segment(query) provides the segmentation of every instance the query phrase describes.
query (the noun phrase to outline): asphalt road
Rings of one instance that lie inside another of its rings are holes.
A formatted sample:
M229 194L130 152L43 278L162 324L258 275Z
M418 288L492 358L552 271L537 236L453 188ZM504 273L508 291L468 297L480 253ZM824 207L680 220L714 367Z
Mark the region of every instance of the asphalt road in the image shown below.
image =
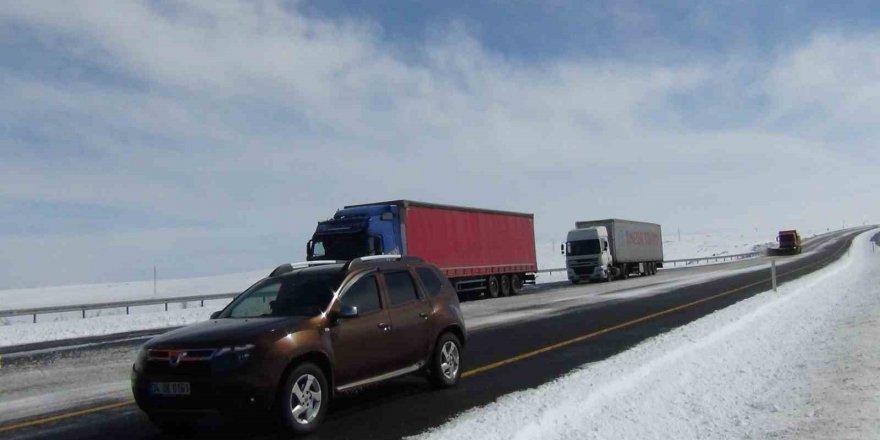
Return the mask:
M665 282L660 275L632 283L617 289L614 283L603 285L596 295L616 299L603 301L578 301L563 297L580 294L579 286L556 285L533 290L533 299L559 300L566 306L543 314L532 314L523 318L492 322L482 318L486 323L471 331L463 365L465 376L458 387L443 391L432 390L422 378L414 377L404 378L345 395L334 402L322 428L311 438L326 439L398 438L417 434L440 424L462 411L491 402L504 394L537 386L552 380L584 364L605 359L640 342L770 288L768 263L772 259L764 258L700 268L665 271L670 281L677 270L719 275L696 282L670 286L660 294L613 297L621 291ZM0 438L115 438L138 439L163 438L135 406L127 402L88 401L76 406L85 410L51 408L47 400L47 412L38 418L0 425ZM859 230L828 234L812 239L805 247L805 254L796 258L776 257L780 282L788 281L820 268L842 255ZM129 365L131 361L113 350L129 352L136 343L126 342L111 348L104 347L98 362L107 361L107 366L97 365L90 349L67 354L69 363L78 365L99 376ZM277 438L277 434L268 428L231 426L209 417L202 422L198 438ZM17 361L34 363L31 367L37 375L41 362L53 361L56 354L46 353ZM498 304L513 304L530 298L517 297L492 300ZM25 372L29 366L13 362L10 366ZM89 409L108 402L112 407L96 411ZM38 378L34 381L52 384L53 377ZM52 385L45 385L47 395L51 395Z

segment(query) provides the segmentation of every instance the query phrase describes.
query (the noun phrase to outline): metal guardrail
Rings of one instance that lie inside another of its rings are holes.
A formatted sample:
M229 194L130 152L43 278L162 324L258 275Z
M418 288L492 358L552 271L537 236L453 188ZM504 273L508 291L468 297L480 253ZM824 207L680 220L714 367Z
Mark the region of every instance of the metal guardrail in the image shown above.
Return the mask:
M739 254L722 255L707 257L683 259L663 261L664 267L669 263L673 263L673 267L677 267L677 263L686 263L683 265L689 265L690 263L702 261L711 262L719 262L732 261L755 257L764 254L763 252L751 252Z
M33 324L37 322L38 315L77 312L81 312L82 319L87 317L87 311L109 309L125 309L126 315L130 314L131 308L143 306L163 304L167 312L170 304L180 304L192 302L200 302L200 306L204 307L205 301L234 298L239 292L235 293L229 293L153 299L72 305L32 308L28 309L0 310L0 318L31 315ZM675 267L680 263L686 265L700 261L717 262L731 261L753 257L762 254L759 252L748 253L663 261L664 265L671 264ZM535 272L539 273L565 272L566 267L551 269L542 269Z
M107 309L120 309L125 308L126 314L130 314L130 309L134 307L164 304L166 312L170 304L179 304L193 302L200 302L200 306L204 307L205 301L233 298L241 292L229 293L215 294L140 300L72 305L33 308L29 309L0 310L0 318L5 317L22 316L33 315L32 323L36 323L38 315L75 312L81 312L84 319L87 311Z
M668 264L672 264L672 267L676 267L680 262L685 266L703 261L710 262L721 262L732 261L750 258L764 254L761 252L750 252L739 254L721 255L706 257L670 260L663 261L664 269ZM543 269L536 271L536 273L548 273L566 271L566 266L561 268Z

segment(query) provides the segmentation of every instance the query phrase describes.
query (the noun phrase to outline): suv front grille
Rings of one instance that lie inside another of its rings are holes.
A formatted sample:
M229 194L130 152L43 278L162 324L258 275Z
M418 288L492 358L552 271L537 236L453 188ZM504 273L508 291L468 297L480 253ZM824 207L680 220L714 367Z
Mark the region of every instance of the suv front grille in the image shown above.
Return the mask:
M214 355L219 350L213 349L149 349L145 369L148 374L152 374L174 376L209 376L211 373L211 361Z

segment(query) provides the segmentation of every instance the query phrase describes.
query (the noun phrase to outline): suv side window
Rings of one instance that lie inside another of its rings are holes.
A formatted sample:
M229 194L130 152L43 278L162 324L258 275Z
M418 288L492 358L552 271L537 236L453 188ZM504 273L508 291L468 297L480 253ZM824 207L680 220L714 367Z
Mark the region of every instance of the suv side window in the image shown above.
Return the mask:
M355 282L346 292L341 299L342 305L357 307L359 315L365 315L380 310L381 308L379 297L379 291L377 285L375 275L368 275Z
M438 295L442 288L442 283L436 272L432 269L428 267L419 267L415 269L425 288L428 294L433 297Z
M405 271L399 272L385 273L384 276L388 292L388 296L392 307L410 302L420 300L414 285L413 280L409 273Z

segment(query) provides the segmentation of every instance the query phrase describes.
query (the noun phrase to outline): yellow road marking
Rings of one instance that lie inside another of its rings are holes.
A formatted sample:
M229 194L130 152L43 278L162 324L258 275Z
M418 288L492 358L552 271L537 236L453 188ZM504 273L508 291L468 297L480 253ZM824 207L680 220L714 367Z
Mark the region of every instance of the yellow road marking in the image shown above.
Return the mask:
M648 315L619 324L576 337L502 360L469 370L462 373L463 378L475 375L526 359L604 334L609 332L627 327L684 309L756 286L771 281L768 279L749 284L698 300ZM838 257L833 255L832 257L790 271L779 273L777 277L786 275L829 262ZM843 246L837 250L842 251Z
M506 359L466 371L462 373L462 378L468 377L501 367L509 364L523 360L588 339L677 311L768 282L770 280L762 280L695 301L658 312L564 341ZM0 433L41 425L57 421L130 405L136 403L132 400L120 402L29 421L6 426L0 426ZM796 272L828 262L839 257L833 256L827 259L789 271L778 274L779 277Z
M133 404L133 400L120 402L72 412L30 421L6 426L0 427L0 433L20 429L48 423L73 417L80 416L102 411L121 407Z

